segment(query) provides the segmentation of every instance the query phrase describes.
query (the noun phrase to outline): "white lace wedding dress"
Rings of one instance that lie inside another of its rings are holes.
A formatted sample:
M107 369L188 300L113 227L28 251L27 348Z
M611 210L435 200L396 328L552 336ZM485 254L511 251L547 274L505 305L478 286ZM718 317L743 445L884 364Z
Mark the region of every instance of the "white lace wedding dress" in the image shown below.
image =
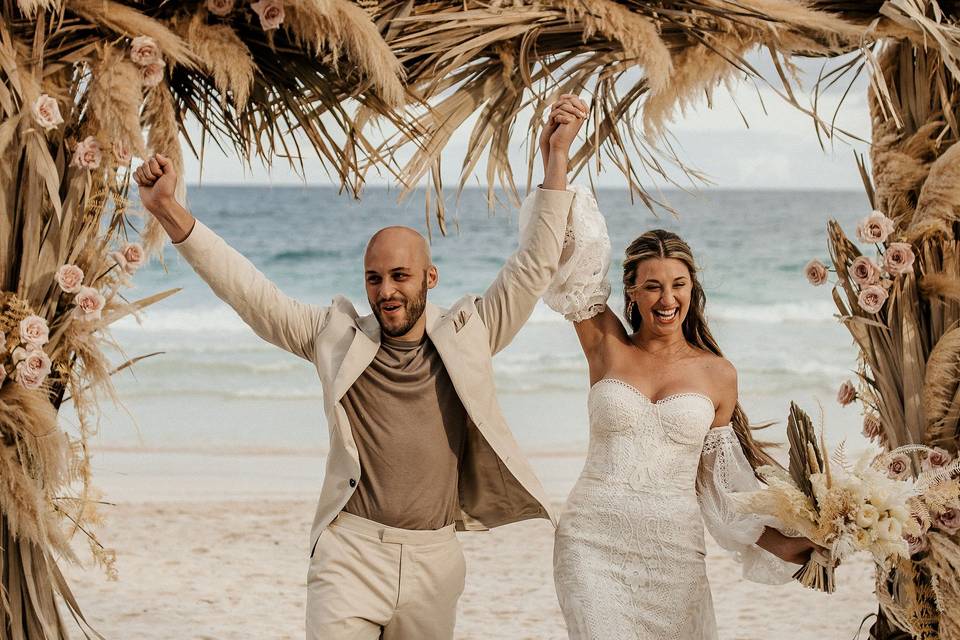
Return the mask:
M720 545L739 554L745 576L756 581L779 584L788 581L795 568L754 545L767 522L759 517L739 514L731 499L732 493L759 488L732 427L711 428L715 408L710 398L694 392L677 394L654 402L625 381L605 377L589 390L590 441L585 465L562 513L555 540L554 573L557 592L571 640L710 640L718 637L705 565L703 522ZM590 192L577 187L559 271L544 298L550 307L576 322L603 311L610 289L607 279L610 245L603 219Z

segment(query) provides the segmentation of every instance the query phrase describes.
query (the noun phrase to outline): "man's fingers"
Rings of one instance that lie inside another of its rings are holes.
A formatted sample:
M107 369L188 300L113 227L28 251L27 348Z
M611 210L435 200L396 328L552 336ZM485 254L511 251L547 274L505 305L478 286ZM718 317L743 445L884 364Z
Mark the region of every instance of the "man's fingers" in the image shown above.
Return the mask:
M154 156L159 166L165 171L170 164L170 160L161 154L157 152Z
M555 105L553 113L566 113L574 117L582 119L587 115L580 109L571 103L564 103L562 104Z
M151 157L148 163L150 171L155 179L162 177L163 173L159 163L155 157Z

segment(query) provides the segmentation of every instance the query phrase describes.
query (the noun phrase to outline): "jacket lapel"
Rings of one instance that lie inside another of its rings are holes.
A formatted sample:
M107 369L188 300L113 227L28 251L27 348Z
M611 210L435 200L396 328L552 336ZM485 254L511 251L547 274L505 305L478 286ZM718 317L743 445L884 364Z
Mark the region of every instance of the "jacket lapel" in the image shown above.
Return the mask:
M371 314L357 319L354 336L334 380L333 388L335 401L339 402L348 390L373 360L380 346L380 328L375 316Z

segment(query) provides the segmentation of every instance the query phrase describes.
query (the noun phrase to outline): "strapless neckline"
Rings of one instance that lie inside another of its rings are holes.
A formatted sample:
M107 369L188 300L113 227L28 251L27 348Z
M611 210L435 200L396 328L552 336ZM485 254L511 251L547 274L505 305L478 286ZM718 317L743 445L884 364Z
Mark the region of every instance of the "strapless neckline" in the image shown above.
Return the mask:
M591 392L602 383L610 383L617 384L632 391L639 397L651 405L658 406L680 398L691 397L702 399L709 403L711 407L715 406L713 401L710 397L698 392L682 392L671 394L658 400L654 401L632 384L626 382L618 378L606 377L599 380L590 387Z

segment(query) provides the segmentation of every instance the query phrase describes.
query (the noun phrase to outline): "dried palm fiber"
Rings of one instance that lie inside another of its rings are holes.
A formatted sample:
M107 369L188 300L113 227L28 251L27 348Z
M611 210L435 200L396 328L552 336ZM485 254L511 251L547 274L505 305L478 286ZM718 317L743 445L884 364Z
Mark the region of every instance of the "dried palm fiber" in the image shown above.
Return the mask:
M0 509L5 517L12 536L46 547L69 558L73 557L56 515L50 508L51 500L68 482L68 441L66 435L57 428L57 414L42 390L34 391L24 389L18 385L4 385L0 390L0 496Z
M403 69L367 13L361 8L346 0L293 0L284 7L288 16L284 25L293 33L294 41L319 53L329 50L334 69L340 64L341 57L345 57L360 72L360 76L372 83L388 106L399 106L404 102L405 90L402 81Z
M960 328L954 328L941 337L927 359L922 401L924 412L928 421L926 429L926 442L956 451L957 425L960 418L960 354Z
M656 93L665 89L670 81L673 70L670 52L659 36L656 24L644 15L632 11L627 7L612 0L563 0L555 4L565 11L569 21L583 21L583 40L588 41L598 34L609 40L617 41L621 45L625 61L629 63L633 60L642 65L650 91Z
M929 582L929 577L920 565L907 560L900 559L894 566L891 572L878 571L875 591L883 614L901 630L909 632L913 638L935 640L938 617L935 601L935 594Z
M250 51L234 30L227 25L206 23L204 14L196 13L192 18L179 24L179 31L195 55L199 63L213 78L215 86L222 101L232 98L238 110L246 107L254 81L255 65Z
M142 157L145 153L140 116L140 107L143 101L139 71L126 55L109 45L104 45L99 63L94 70L90 86L87 92L91 113L90 128L98 133L106 141L115 141L121 143L130 152Z
M960 547L955 538L938 531L930 531L928 537L930 552L923 562L929 572L938 610L940 614L938 620L939 637L945 640L960 640Z

